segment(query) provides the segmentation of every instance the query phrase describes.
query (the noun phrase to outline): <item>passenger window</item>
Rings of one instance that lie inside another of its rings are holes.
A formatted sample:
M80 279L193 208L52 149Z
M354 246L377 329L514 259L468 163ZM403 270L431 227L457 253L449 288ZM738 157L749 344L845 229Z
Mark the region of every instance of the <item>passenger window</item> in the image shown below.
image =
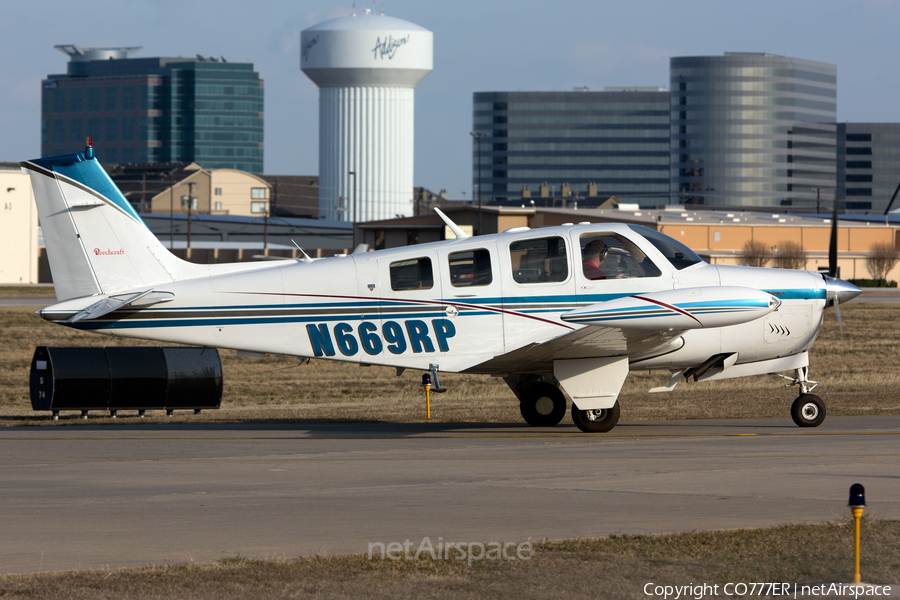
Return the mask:
M453 253L449 255L449 270L451 284L455 287L486 286L492 282L492 274L489 250L484 249L473 250Z
M510 252L513 280L520 283L561 282L567 280L569 272L566 251L565 239L557 237L552 237L510 243Z
M582 234L580 241L582 256L582 271L586 279L593 280L624 278L655 277L661 276L661 272L653 262L630 240L620 235L606 233Z
M429 289L433 288L433 275L431 259L426 257L409 260L396 262L390 264L390 277L392 290L399 291Z

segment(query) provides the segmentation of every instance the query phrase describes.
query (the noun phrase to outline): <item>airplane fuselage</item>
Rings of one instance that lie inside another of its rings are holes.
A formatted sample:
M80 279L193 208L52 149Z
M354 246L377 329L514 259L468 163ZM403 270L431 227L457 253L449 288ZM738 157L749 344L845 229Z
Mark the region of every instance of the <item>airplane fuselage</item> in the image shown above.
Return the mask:
M551 372L553 359L565 358L565 348L550 357L539 352L529 361L527 348L588 327L563 320L560 316L578 308L640 294L685 289L731 286L763 290L783 302L776 312L741 324L688 329L659 349L660 330L605 329L605 335L590 335L591 356L629 356L630 369L685 369L719 352L736 352L738 363L772 359L806 351L816 338L826 302L824 280L817 274L799 271L711 265L701 262L678 269L632 228L618 223L564 226L483 236L304 262L286 261L248 271L173 282L154 288L173 295L173 301L138 310L125 308L95 320L71 323L76 327L119 336L418 369L437 364L442 371L502 374L513 372ZM634 244L656 268L633 278L627 272L601 280L587 280L581 268L580 239L610 234ZM549 243L555 255L525 265L531 245L542 251ZM62 304L44 316L58 321L71 315ZM514 360L503 356L521 350ZM545 269L544 262L559 262Z

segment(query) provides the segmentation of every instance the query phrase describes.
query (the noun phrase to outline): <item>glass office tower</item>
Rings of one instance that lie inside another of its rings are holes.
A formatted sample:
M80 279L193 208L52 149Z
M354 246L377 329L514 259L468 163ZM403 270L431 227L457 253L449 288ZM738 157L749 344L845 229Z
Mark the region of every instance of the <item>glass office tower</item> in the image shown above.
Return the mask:
M838 127L838 159L837 166L839 206L842 212L870 212L883 213L900 182L900 123L840 123ZM900 208L900 198L893 203L892 210Z
M205 168L233 168L259 174L263 169L263 82L251 63L231 63L222 58L128 58L137 48L114 48L102 49L56 46L71 57L66 74L50 75L42 83L41 150L43 157L83 150L86 136L93 137L99 159L105 163L140 163L195 162Z
M814 208L817 187L823 197L833 197L836 175L836 65L766 54L726 52L724 56L675 57L670 60L671 130L671 202L715 206L758 206Z
M473 96L473 132L484 135L472 139L473 199L478 199L479 175L483 200L518 205L534 200L541 203L541 188L551 198L565 195L564 189L579 200L579 206L594 206L613 195L623 202L654 206L667 203L669 194L669 93L663 88L607 88L601 92L580 91L566 92L479 92ZM530 198L523 198L523 189L530 193Z

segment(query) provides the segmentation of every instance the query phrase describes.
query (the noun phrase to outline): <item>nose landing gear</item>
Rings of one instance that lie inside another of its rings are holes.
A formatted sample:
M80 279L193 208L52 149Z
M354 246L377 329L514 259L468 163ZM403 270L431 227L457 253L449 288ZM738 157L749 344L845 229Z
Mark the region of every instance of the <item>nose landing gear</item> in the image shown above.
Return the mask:
M794 422L801 427L816 427L824 421L826 413L825 405L821 398L813 394L802 394L792 403L791 415Z
M796 425L800 427L817 427L825 420L826 412L825 402L818 396L810 393L819 383L808 379L808 367L796 368L796 377L779 376L791 382L784 387L800 386L800 395L793 403L791 409L791 416Z

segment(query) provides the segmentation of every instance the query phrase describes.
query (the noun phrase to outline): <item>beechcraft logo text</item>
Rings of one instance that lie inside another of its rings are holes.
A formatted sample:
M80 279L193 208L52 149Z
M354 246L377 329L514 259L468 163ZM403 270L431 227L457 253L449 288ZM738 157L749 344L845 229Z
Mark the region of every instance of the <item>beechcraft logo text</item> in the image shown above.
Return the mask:
M105 249L107 250L102 250L98 248L94 248L93 253L98 256L121 255L125 254L123 247L117 250Z

